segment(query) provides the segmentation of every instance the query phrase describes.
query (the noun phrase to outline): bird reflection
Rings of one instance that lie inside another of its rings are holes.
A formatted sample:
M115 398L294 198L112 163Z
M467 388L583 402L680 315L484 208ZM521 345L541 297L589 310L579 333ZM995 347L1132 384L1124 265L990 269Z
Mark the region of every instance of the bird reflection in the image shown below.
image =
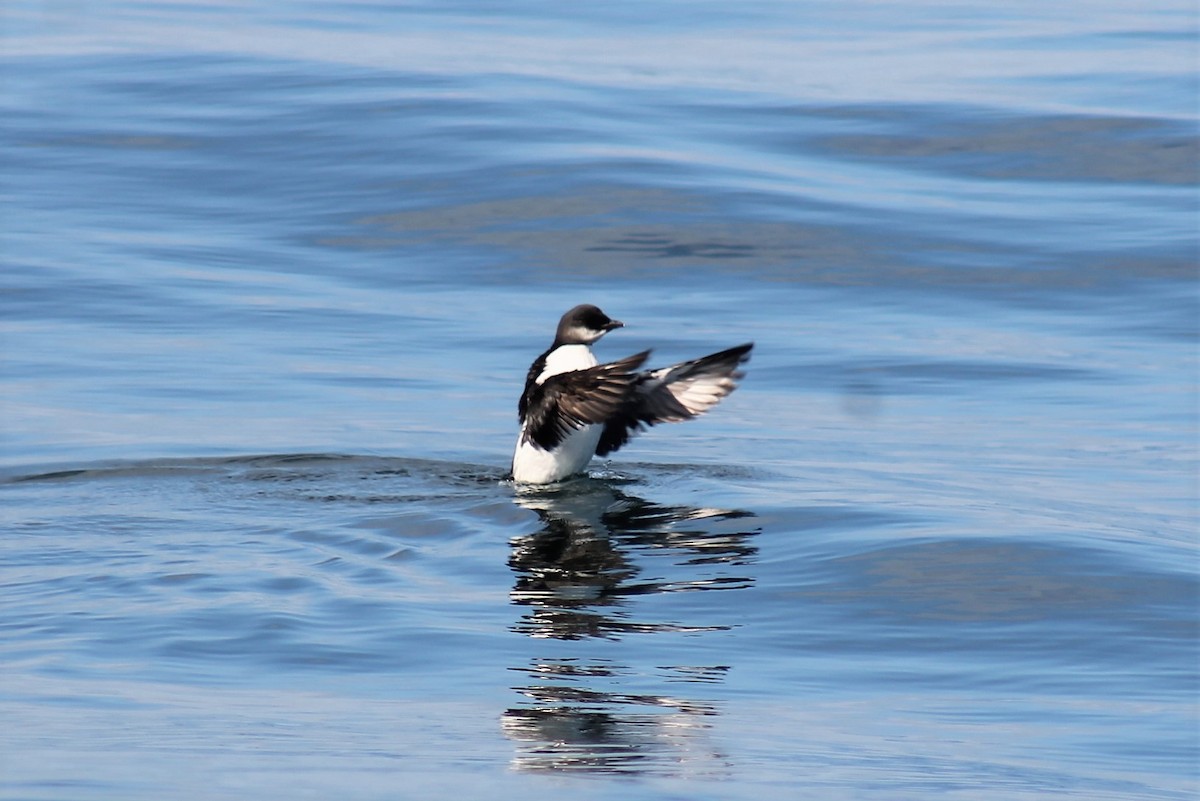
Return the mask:
M753 582L748 569L756 554L755 531L745 529L746 511L657 505L598 480L520 492L515 503L537 513L542 528L513 542L509 564L516 576L511 600L523 613L511 630L536 639L560 642L556 649L577 652L536 658L514 670L525 675L528 682L514 689L524 697L522 703L504 713L502 730L520 745L513 765L520 770L622 773L666 772L693 775L725 773L725 757L706 740L718 706L674 691L722 682L729 664L635 667L637 647L621 642L638 634L720 631L730 626L699 621L638 619L639 598L650 594L749 588ZM609 652L629 659L598 658L588 642L609 641Z
M585 488L565 487L519 495L515 502L538 513L543 527L539 532L514 540L509 565L518 576L512 594L513 603L530 608L514 629L529 636L568 639L587 637L618 637L624 633L663 631L702 631L720 627L631 620L627 607L632 596L656 593L750 587L752 580L733 568L744 567L758 550L749 543L756 532L730 529L730 522L753 516L745 511L655 505L598 481ZM639 579L642 571L632 559L634 553L655 557L668 556L673 564L663 565L661 557L654 559L659 570L710 566L714 569L690 569L680 576Z

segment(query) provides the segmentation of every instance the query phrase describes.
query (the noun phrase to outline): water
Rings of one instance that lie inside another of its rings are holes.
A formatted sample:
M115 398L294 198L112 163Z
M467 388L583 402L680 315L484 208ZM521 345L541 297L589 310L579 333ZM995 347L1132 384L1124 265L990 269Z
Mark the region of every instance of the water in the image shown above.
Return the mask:
M3 481L0 797L13 799L418 798L714 798L1190 799L1197 796L1197 171L1195 9L1187 4L809 4L760 1L736 4L335 4L7 3L2 77ZM582 481L529 493L505 483L520 381L563 310L592 301L629 325L599 345L601 359L654 347L656 365L755 340L744 386L704 420L650 431Z

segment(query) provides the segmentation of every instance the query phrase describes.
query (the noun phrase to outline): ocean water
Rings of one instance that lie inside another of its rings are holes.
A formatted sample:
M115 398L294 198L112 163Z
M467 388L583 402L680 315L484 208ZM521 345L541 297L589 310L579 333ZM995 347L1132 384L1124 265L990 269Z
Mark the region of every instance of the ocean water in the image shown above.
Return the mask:
M1197 14L1193 3L786 2L609 4L109 2L101 5L9 0L2 14L0 70L0 425L0 799L576 798L581 799L1192 799L1200 795L1198 496ZM533 491L506 481L521 381L565 309L592 302L628 324L596 347L602 360L653 347L656 366L754 340L743 386L703 420L652 429L580 480Z

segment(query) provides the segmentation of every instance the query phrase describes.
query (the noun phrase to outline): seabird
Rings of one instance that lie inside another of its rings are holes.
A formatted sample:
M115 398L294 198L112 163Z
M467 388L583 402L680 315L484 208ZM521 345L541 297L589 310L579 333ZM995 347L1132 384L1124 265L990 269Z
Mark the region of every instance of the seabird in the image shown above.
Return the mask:
M593 305L583 304L570 309L560 319L552 345L531 364L518 407L521 427L512 463L512 476L517 483L544 484L559 481L582 471L594 455L605 456L621 448L639 430L659 423L684 421L702 414L735 389L742 374L737 367L748 360L752 342L668 367L650 370L639 370L651 352L647 350L607 364L599 364L590 346L610 331L624 326Z

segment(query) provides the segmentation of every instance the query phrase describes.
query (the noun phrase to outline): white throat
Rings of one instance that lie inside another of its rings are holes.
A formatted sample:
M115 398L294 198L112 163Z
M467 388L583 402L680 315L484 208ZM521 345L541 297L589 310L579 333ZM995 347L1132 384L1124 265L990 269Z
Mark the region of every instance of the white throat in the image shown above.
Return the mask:
M547 356L544 368L535 380L539 384L543 383L549 377L562 373L586 369L596 366L598 362L589 345L583 344L569 344L557 347Z

